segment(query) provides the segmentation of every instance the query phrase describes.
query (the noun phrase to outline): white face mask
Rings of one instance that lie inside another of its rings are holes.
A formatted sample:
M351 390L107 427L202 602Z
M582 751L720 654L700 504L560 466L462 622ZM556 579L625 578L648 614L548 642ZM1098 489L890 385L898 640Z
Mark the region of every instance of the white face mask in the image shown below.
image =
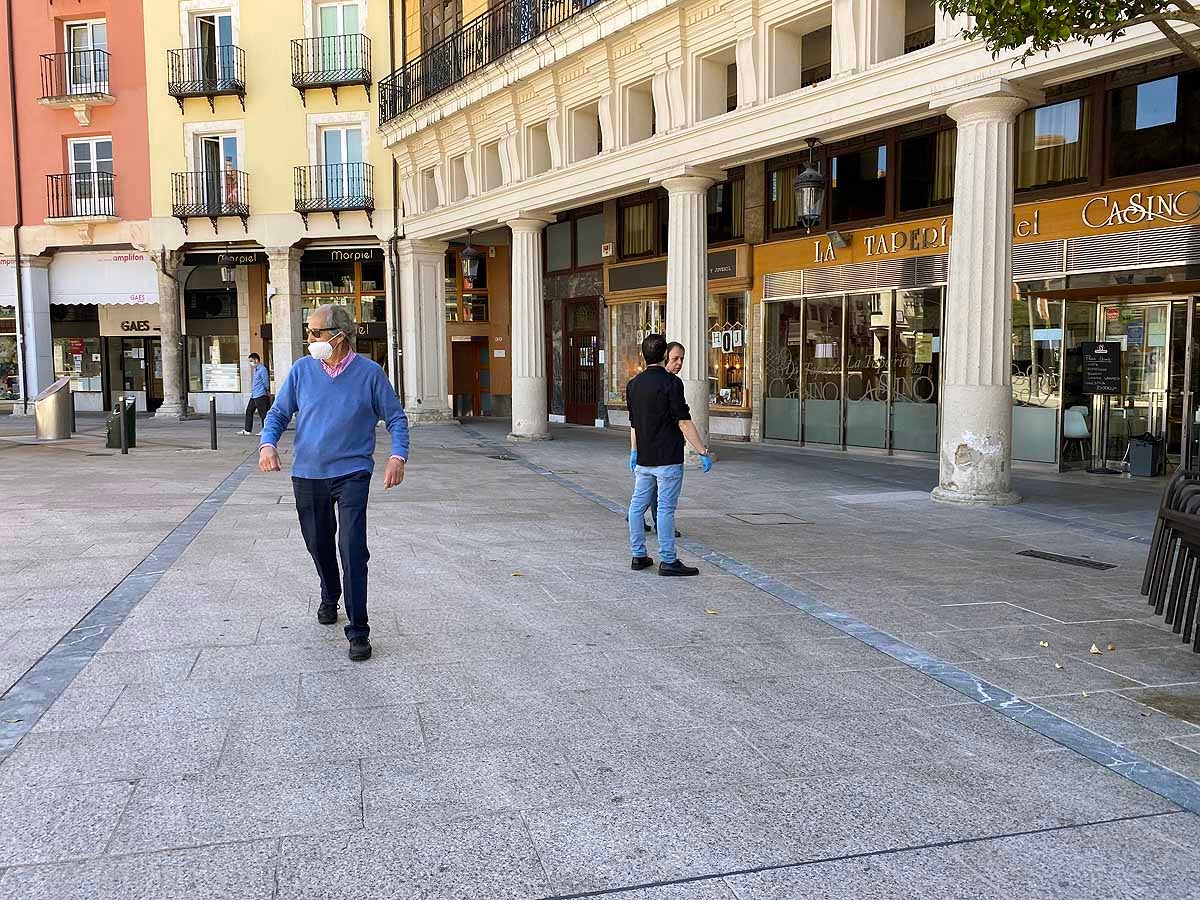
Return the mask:
M314 358L320 360L327 360L333 355L333 344L329 341L316 341L308 344L308 352ZM334 335L335 338L339 335Z

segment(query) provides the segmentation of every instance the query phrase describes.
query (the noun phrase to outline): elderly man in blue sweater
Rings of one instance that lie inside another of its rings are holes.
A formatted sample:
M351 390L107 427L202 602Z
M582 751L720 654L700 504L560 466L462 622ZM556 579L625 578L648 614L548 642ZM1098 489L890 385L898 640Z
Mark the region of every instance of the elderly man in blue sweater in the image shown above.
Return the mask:
M267 416L261 437L259 465L264 473L281 470L276 444L294 415L297 419L291 474L301 530L320 577L321 601L316 618L322 624L334 624L344 588L350 660L361 661L371 656L367 610L367 573L366 512L375 451L377 421L385 421L391 436L391 452L383 479L387 490L402 483L409 450L408 422L402 406L380 365L353 352L355 328L347 308L329 304L312 311L308 323L309 358L298 360L290 369Z

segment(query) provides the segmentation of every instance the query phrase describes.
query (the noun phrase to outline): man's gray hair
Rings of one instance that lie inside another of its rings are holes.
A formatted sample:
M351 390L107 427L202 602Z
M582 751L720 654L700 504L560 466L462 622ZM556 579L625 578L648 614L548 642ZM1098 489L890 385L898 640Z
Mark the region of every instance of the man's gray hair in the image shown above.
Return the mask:
M349 308L338 304L329 304L318 307L313 314L322 313L322 317L326 323L327 327L333 328L343 333L348 341L353 342L356 335L355 324Z

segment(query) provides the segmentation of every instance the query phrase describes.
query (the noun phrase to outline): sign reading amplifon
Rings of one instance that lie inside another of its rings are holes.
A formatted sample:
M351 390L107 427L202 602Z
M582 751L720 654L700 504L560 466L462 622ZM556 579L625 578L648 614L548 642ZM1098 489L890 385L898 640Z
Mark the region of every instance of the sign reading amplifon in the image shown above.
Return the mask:
M100 335L107 337L157 337L161 330L161 323L158 304L103 304L98 306Z

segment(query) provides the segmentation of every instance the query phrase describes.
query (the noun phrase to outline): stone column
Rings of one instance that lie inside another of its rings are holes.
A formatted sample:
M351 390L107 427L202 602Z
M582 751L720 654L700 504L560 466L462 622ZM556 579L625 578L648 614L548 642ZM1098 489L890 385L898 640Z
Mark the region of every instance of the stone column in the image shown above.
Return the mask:
M1011 450L1012 397L1011 382L1011 259L1015 117L1028 105L1029 97L1003 82L986 93L949 103L947 114L957 122L957 149L951 244L942 358L943 375L939 486L932 492L935 500L984 505L1012 504L1020 500L1011 487Z
M684 175L663 180L669 196L666 338L683 344L686 352L684 366L679 374L693 421L703 441L707 444L709 431L707 233L707 192L714 180L706 176Z
M196 414L188 402L184 366L185 354L181 323L180 285L177 279L178 270L182 262L182 252L163 249L153 255L158 278L160 317L160 346L162 355L163 399L155 414L158 419L182 419Z
M21 256L22 305L21 314L24 333L24 341L21 363L24 367L24 375L28 411L32 413L36 396L55 381L50 313L49 286L49 270L52 256Z
M511 277L512 430L508 437L509 441L533 441L550 439L548 416L543 284L542 277L542 231L548 223L546 219L527 218L511 220L508 224L512 232Z
M271 313L272 362L274 367L271 373L277 387L281 386L292 365L303 353L304 342L300 268L301 248L290 247L268 248L269 271L268 285L275 290L274 295L268 297Z
M403 368L405 396L401 398L408 417L414 423L451 421L452 415L448 400L449 393L445 317L445 256L447 243L422 240L399 240L397 244L400 287L401 364Z

